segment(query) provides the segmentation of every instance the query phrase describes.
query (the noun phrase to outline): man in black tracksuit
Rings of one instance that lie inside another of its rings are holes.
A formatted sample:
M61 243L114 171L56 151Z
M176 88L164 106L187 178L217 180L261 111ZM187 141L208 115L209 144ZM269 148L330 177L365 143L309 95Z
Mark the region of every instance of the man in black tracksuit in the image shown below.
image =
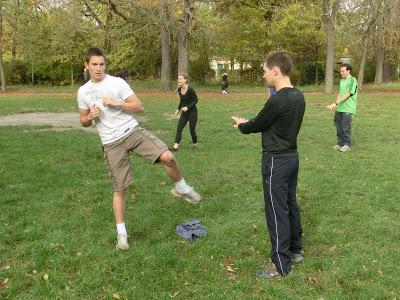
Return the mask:
M235 125L245 134L262 132L262 148L263 152L262 163L262 172L266 219L271 242L271 262L266 269L257 273L258 277L270 279L287 275L291 270L292 262L297 263L303 261L302 248L302 229L299 210L296 199L296 191L299 166L299 160L297 150L297 136L301 126L305 109L305 100L303 94L291 84L289 75L292 67L292 60L286 53L276 52L267 56L263 66L265 78L268 84L276 88L277 93L269 98L265 105L255 118L250 120L234 117Z

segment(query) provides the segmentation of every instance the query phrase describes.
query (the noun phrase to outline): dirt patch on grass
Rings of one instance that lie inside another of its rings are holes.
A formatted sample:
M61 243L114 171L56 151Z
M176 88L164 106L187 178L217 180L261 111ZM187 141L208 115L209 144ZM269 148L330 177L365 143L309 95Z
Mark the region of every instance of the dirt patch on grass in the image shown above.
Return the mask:
M52 113L43 112L39 113L26 113L16 114L12 115L0 116L0 126L15 126L19 125L42 126L50 126L52 127L44 130L53 130L58 131L76 129L84 129L90 131L96 131L94 127L85 128L81 126L78 113ZM145 116L138 116L140 117L135 117L139 123L146 123L149 119Z

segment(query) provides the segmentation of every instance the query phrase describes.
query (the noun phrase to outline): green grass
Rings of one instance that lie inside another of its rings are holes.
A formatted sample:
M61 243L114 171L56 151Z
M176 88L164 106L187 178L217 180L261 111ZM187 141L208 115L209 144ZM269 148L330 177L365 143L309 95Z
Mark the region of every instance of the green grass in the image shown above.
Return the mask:
M81 130L61 131L42 131L41 127L19 126L0 127L0 244L0 299L111 299L115 292L123 299L298 299L394 299L400 297L398 280L400 253L398 242L400 238L399 207L400 162L397 158L399 150L399 94L360 94L358 112L353 121L354 151L347 153L334 152L330 147L336 142L331 113L325 107L333 98L322 94L307 94L307 110L298 142L301 161L298 189L298 201L301 208L304 231L305 262L293 268L293 272L282 280L270 282L255 279L255 271L267 263L270 246L264 219L260 166L260 138L258 134L243 135L233 128L230 118L233 114L251 118L263 105L263 95L258 92L237 91L225 97L199 89L199 148L192 151L187 127L180 149L176 155L188 182L196 187L203 196L204 202L194 207L169 195L171 184L161 168L132 155L135 180L127 195L127 224L132 248L126 252L115 250L115 227L112 209L112 190L104 165L98 136ZM0 94L0 115L31 111L76 111L74 95L28 95ZM176 120L168 120L163 113L175 111L177 100L174 94L142 94L138 93L145 105L145 114L150 120L143 126L152 130L170 145L175 134ZM194 218L202 220L208 230L208 236L190 244L174 235L176 225Z
M7 91L16 92L38 93L42 92L51 93L62 93L64 94L69 93L76 94L78 86L57 86L35 85L11 85L7 87ZM266 89L264 82L254 82L250 85L245 83L236 83L232 82L229 86L229 92L265 93ZM363 85L363 91L375 91L400 90L400 81L395 82L390 82L381 84L365 83ZM141 80L131 80L130 83L136 90L158 90L160 85L159 79L151 78L153 79ZM221 83L218 79L214 81L206 82L202 83L198 82L191 82L191 85L197 89L213 92L219 91L221 87ZM305 92L324 92L324 85L309 85L305 86L299 86L300 89ZM176 87L176 82L172 78L171 85L172 89ZM339 86L336 84L333 89L335 92L338 91ZM335 79L338 80L339 76Z

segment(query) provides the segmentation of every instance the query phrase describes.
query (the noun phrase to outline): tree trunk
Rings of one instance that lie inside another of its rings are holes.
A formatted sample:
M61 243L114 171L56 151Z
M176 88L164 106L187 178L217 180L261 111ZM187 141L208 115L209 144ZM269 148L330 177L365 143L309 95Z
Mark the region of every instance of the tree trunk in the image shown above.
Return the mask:
M383 82L386 83L391 81L391 77L393 68L393 65L389 62L384 62L383 69Z
M2 50L0 47L0 72L1 88L1 92L5 92L6 88L5 76L4 71L2 55Z
M315 85L318 85L319 83L319 77L318 60L318 46L316 47L315 56Z
M1 91L4 92L5 92L6 85L5 78L3 62L3 58L2 43L3 30L2 21L2 14L3 8L2 10L2 5L0 5L0 73L1 87Z
M382 84L383 80L383 73L384 53L384 44L383 46L384 40L383 32L384 30L384 18L383 13L382 11L379 15L377 23L376 38L376 61L375 80L375 84ZM380 3L380 10L383 10L383 3Z
M332 93L333 91L333 84L334 62L335 49L334 40L334 36L335 30L333 24L332 24L326 28L327 40L327 56L326 60L325 77L325 93Z
M15 74L17 70L16 63L17 58L16 42L14 38L12 41L11 50L12 57L11 55L11 61L10 65L12 76L15 76Z
M178 59L178 73L184 73L188 74L189 68L188 44L189 32L192 16L194 8L194 0L184 0L184 11L180 19L181 25L179 30Z
M161 42L162 52L161 75L161 83L160 87L161 91L166 91L170 90L171 84L171 66L170 43L170 36L169 31L167 27L168 15L167 4L166 6L165 0L161 0L160 3L161 27Z
M326 30L327 48L326 53L327 53L325 73L325 93L332 93L333 89L333 76L334 68L335 46L335 22L337 12L339 8L340 0L334 0L332 5L329 4L330 0L323 0L323 22Z
M11 77L15 78L17 70L17 43L18 21L20 10L20 0L16 0L17 12L15 16L15 25L13 29L14 30L14 34L12 34L11 47L11 63L10 61Z
M180 30L179 37L179 45L178 52L179 50L178 59L178 73L184 73L188 74L188 68L189 70L188 63L188 34L186 26L182 26Z
M377 46L376 53L376 65L375 80L375 84L382 84L383 82L383 70L384 54L384 50L379 41Z
M34 84L34 64L32 60L31 65L31 82L33 86Z
M74 86L74 74L73 65L71 62L70 67L71 81L71 86Z
M365 68L366 60L367 53L369 41L369 34L365 35L362 42L361 57L360 65L359 70L358 77L358 81L357 86L358 84L358 90L361 91L362 89L362 88L364 77Z

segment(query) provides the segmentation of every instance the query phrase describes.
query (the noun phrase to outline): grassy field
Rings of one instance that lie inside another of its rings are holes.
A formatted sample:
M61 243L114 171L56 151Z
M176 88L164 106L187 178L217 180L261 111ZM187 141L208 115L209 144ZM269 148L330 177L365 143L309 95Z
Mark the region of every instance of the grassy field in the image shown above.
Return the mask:
M98 135L80 130L54 131L42 127L22 126L0 126L0 299L278 299L399 299L400 223L399 189L400 176L399 143L400 95L393 92L360 94L358 112L353 121L353 152L337 153L330 148L336 143L331 113L324 107L335 99L319 93L306 94L307 110L298 142L301 161L298 190L298 200L303 217L305 261L295 267L289 276L274 282L255 279L255 272L267 263L270 247L263 212L262 186L260 172L260 138L258 134L242 135L232 126L231 115L251 117L263 106L264 91L237 88L225 98L207 89L198 89L200 101L198 131L200 147L192 151L187 127L177 157L188 182L196 187L203 196L202 203L194 207L169 195L171 183L160 168L139 157L131 156L135 180L127 195L127 228L131 238L129 251L115 251L115 227L112 209L112 190L104 165ZM28 112L76 112L74 93L56 93L51 89L49 94L23 94L13 93L0 95L0 115ZM167 143L172 144L177 121L168 117L177 107L177 97L172 93L156 93L138 90L138 94L146 106L144 114L150 120L142 126L153 131ZM209 235L190 244L174 234L176 225L194 218L201 219Z

